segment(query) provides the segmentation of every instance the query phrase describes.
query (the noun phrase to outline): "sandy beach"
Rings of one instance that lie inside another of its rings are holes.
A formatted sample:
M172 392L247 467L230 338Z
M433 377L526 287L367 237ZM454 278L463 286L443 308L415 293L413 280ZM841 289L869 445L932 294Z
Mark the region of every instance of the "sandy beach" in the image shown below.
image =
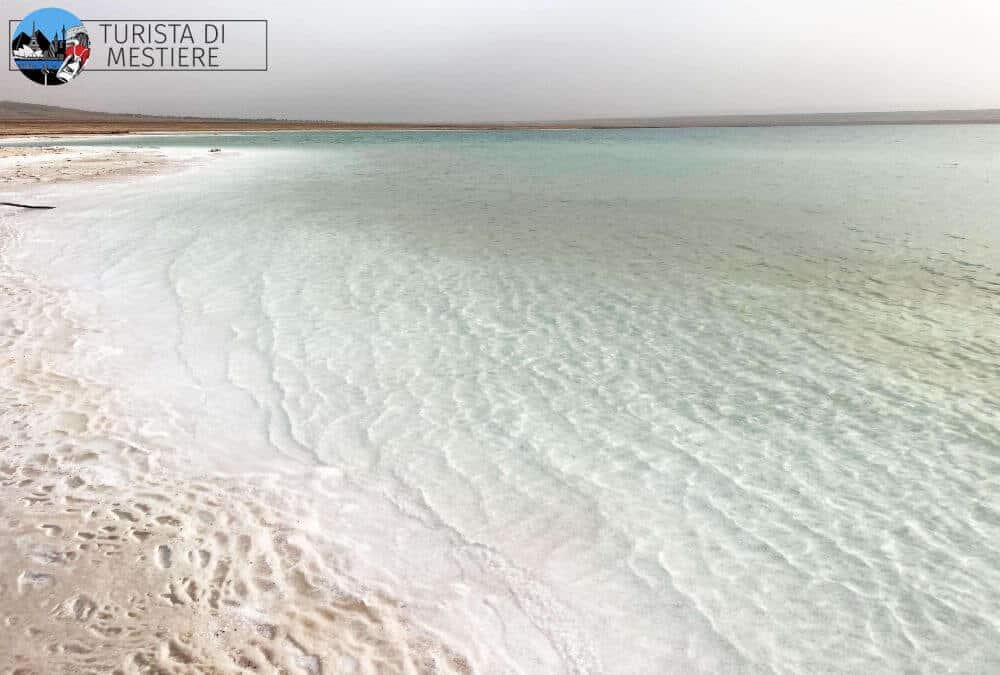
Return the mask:
M177 166L179 162L169 162L163 153L150 150L123 150L111 148L90 148L84 149L54 146L0 146L0 190L22 190L33 185L72 182L87 180L135 177L154 174Z
M116 388L74 373L72 353L81 334L101 330L96 316L77 304L74 291L22 273L10 262L22 228L31 228L34 212L3 206L0 217L0 353L6 366L0 370L0 487L0 671L22 675L54 673L403 672L469 672L467 660L412 623L394 600L370 585L360 595L330 556L321 553L297 525L312 516L282 497L284 488L279 476L263 477L249 490L245 480L190 475L173 459L176 451L122 411ZM191 170L193 160L159 151L53 147L41 148L7 147L0 149L1 200L33 201L41 185L47 201L60 194L54 184L138 179L158 171Z

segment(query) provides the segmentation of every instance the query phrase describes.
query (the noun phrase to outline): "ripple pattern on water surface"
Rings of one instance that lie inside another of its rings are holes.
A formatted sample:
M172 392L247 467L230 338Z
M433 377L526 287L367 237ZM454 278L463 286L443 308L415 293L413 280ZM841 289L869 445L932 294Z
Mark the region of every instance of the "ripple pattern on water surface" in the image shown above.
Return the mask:
M605 132L597 135L412 135L290 139L268 155L267 171L248 163L188 193L184 206L124 194L129 222L103 221L99 241L63 253L81 269L101 269L100 292L117 315L130 318L122 337L176 356L177 372L162 364L164 396L193 391L188 411L206 442L222 436L223 420L238 419L242 458L331 467L378 487L419 532L447 532L440 555L395 562L395 542L410 526L364 540L400 579L407 569L458 594L492 599L498 587L517 600L517 612L491 612L515 636L541 633L567 672L990 672L1000 667L1000 562L992 544L1000 536L998 400L1000 345L1000 257L992 228L1000 197L989 185L1000 132L975 128ZM198 219L210 204L219 222ZM316 503L335 498L319 488Z

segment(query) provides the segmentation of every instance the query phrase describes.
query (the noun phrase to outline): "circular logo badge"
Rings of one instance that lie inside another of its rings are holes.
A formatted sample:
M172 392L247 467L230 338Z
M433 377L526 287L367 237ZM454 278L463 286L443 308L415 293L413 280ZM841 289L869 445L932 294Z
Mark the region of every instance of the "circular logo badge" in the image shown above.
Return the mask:
M50 86L66 84L79 76L90 56L90 38L81 20L68 11L57 8L45 8L33 12L21 20L14 31L11 47L15 65L29 79L39 84Z

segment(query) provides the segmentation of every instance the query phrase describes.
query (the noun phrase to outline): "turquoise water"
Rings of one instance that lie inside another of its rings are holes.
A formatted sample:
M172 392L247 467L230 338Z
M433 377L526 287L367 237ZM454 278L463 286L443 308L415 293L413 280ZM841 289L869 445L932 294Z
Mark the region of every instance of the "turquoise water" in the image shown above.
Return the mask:
M293 133L113 139L105 143L223 150L207 166L187 173L79 194L72 219L41 216L25 238L25 263L99 300L111 324L101 339L110 352L88 367L123 384L146 415L167 404L203 450L195 459L211 469L330 465L375 488L406 514L388 531L374 524L363 535L369 562L401 585L420 579L439 593L444 617L452 594L481 595L499 649L525 672L991 672L1000 667L1000 500L999 493L1000 277L1000 128L958 126L459 133ZM417 557L398 546L402 531L447 533L447 544ZM497 587L517 600L515 610L487 611ZM324 497L312 493L305 500L321 515Z

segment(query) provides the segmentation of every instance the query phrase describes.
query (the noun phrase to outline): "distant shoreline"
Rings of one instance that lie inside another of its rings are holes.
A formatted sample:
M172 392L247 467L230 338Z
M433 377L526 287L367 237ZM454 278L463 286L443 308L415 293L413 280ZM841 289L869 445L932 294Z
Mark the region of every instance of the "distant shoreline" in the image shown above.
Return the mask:
M960 125L1000 123L1000 109L973 110L745 115L685 116L563 120L547 121L470 123L454 122L426 123L407 123L275 120L270 119L255 120L224 118L163 117L96 112L13 102L0 102L0 137L25 136L120 135L142 133L292 131L447 131L582 130L660 128L733 128L756 127L905 125Z
M822 123L721 124L651 125L549 125L537 124L505 125L401 125L385 124L351 125L319 124L309 125L287 124L262 125L258 124L191 125L184 124L146 125L127 126L92 124L21 124L1 121L0 138L87 136L122 136L215 133L314 132L420 132L443 131L466 132L515 131L562 131L668 129L781 128L804 127L867 126L963 126L1000 124L1000 121L941 121Z

